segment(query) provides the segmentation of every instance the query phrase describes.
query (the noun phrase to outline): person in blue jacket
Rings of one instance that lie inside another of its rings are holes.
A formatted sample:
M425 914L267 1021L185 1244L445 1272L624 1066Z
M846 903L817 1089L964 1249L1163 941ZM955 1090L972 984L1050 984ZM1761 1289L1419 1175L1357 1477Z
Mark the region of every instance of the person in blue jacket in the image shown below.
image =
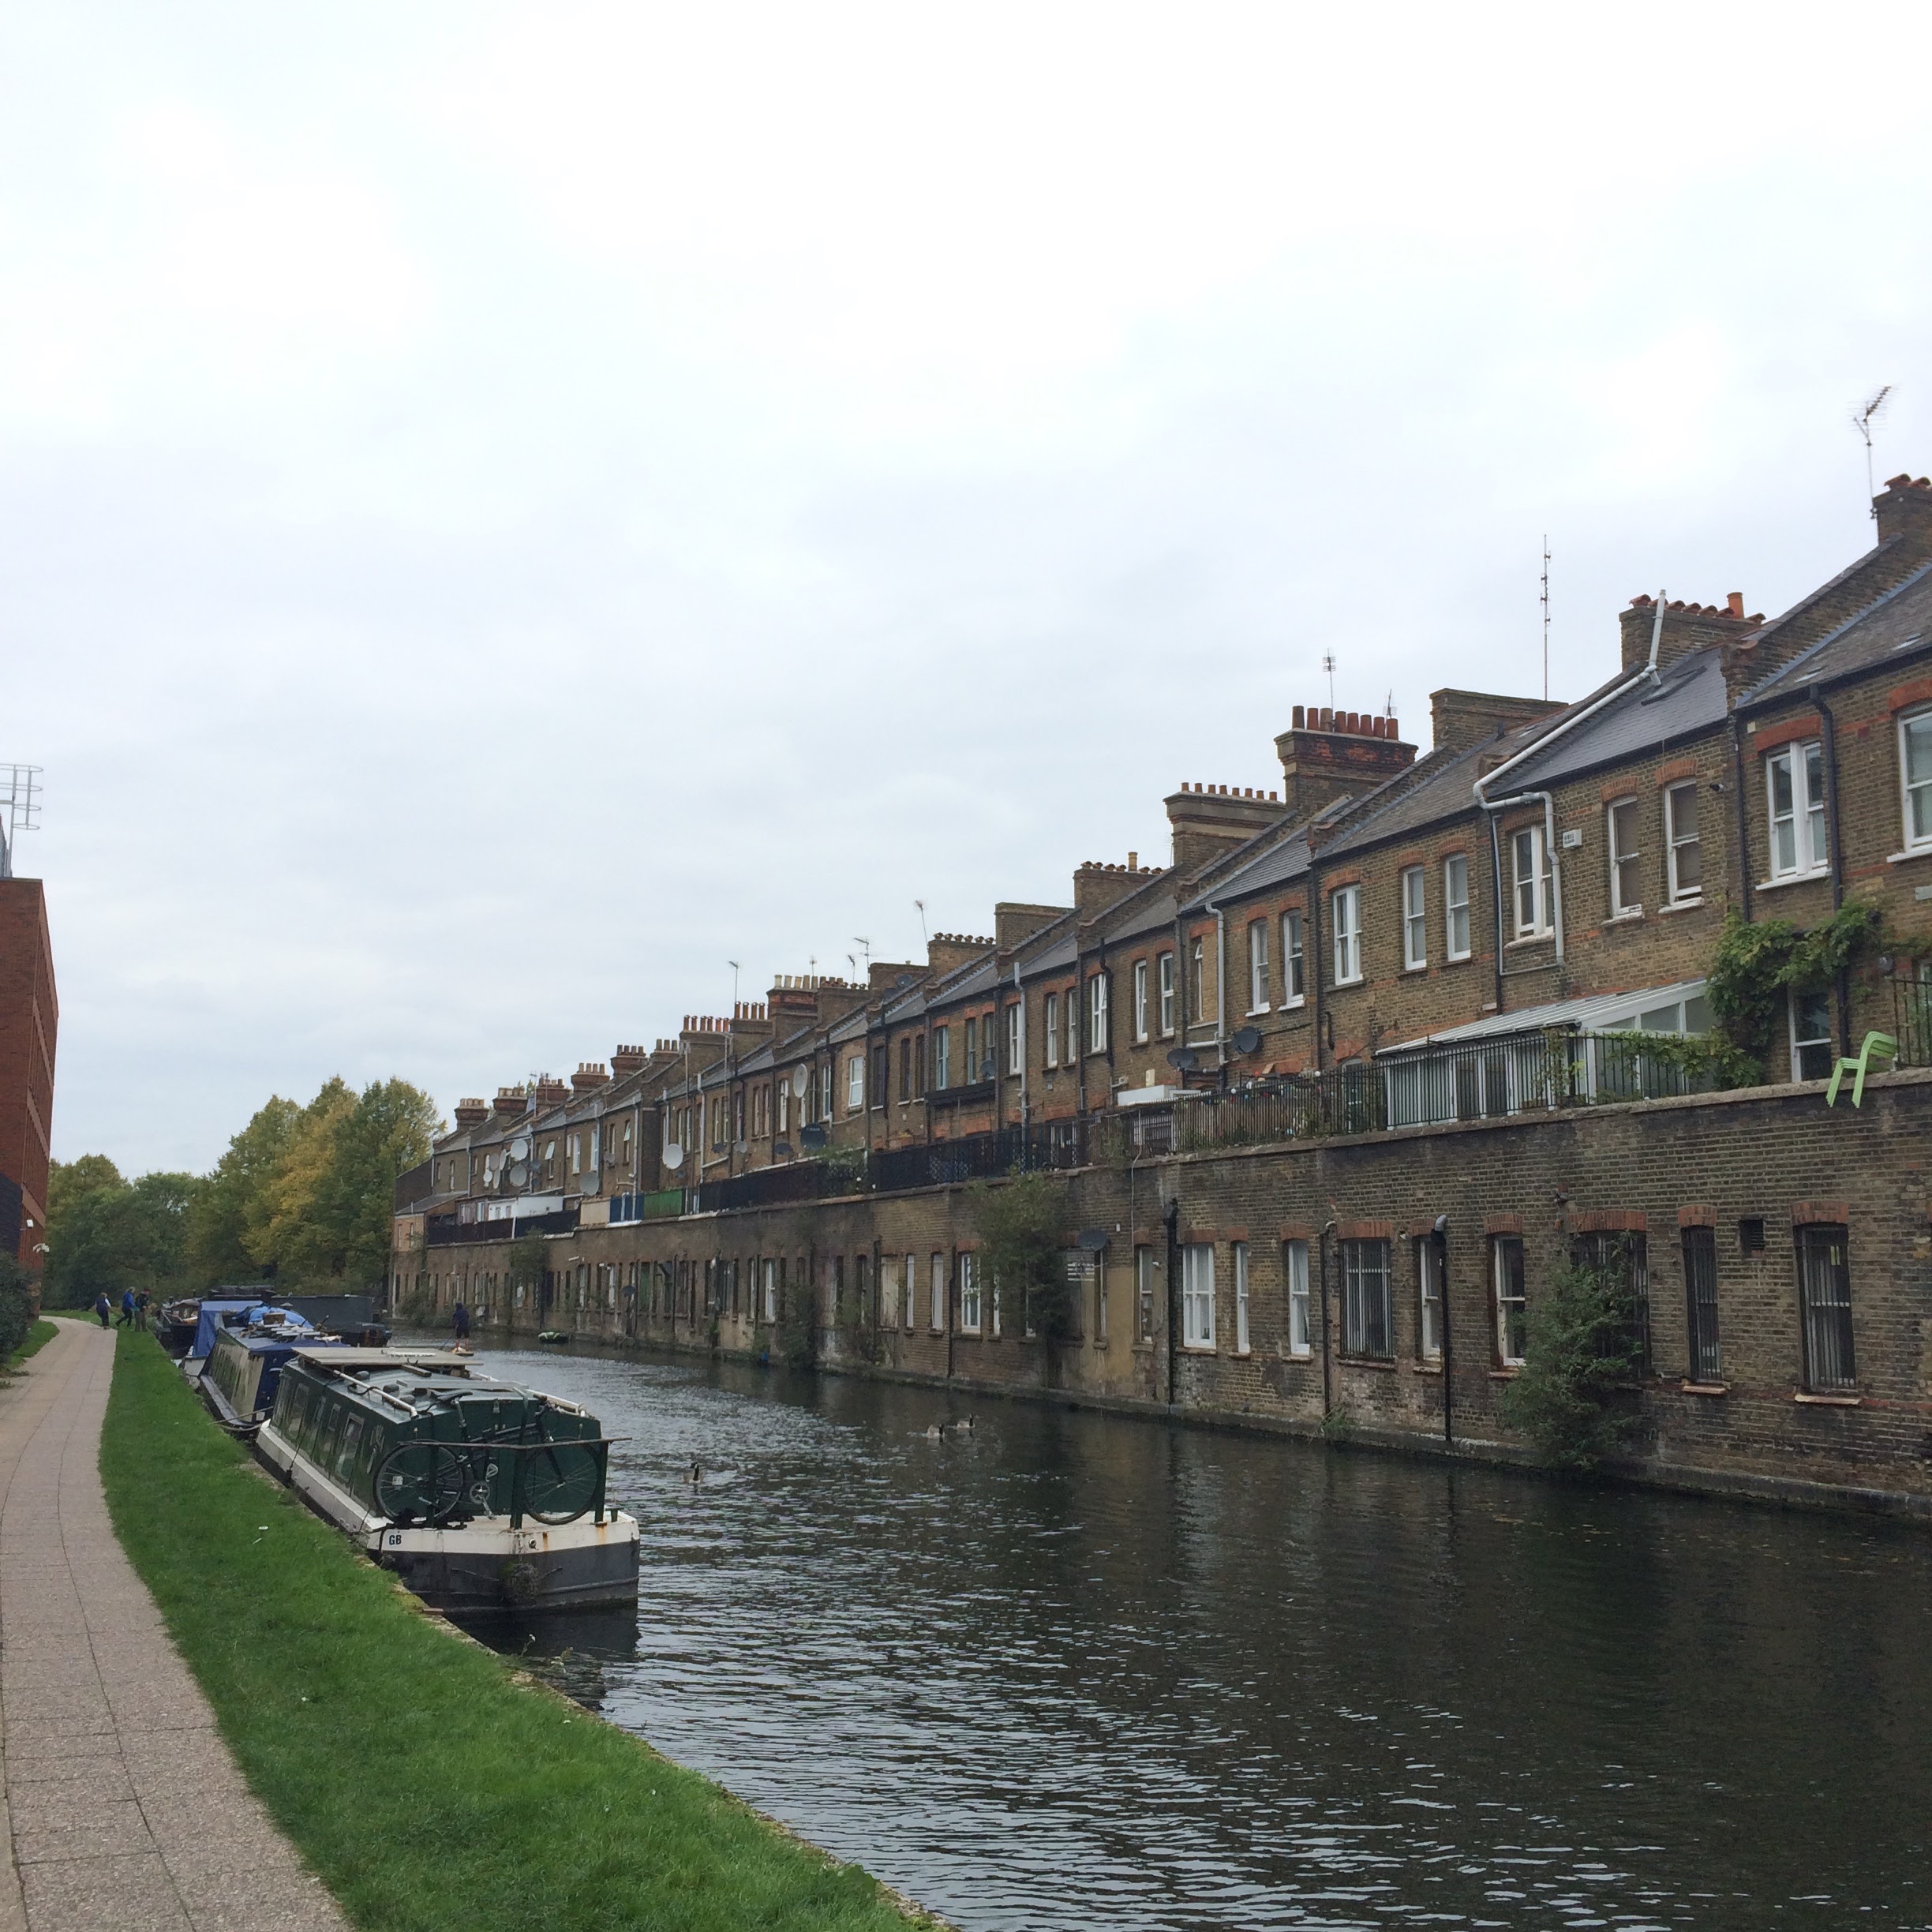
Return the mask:
M135 1316L135 1301L132 1288L124 1288L120 1305L119 1326L133 1326Z

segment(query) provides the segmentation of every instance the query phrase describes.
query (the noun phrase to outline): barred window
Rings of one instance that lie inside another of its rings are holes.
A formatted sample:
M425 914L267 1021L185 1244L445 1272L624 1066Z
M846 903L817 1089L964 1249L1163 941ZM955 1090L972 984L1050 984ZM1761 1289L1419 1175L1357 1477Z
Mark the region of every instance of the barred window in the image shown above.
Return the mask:
M1807 1389L1820 1391L1840 1391L1855 1386L1848 1250L1848 1230L1843 1226L1818 1225L1800 1227L1797 1232L1799 1279L1803 1324L1804 1379Z
M1393 1355L1393 1331L1391 1307L1389 1243L1385 1239L1345 1240L1341 1242L1343 1309L1343 1353L1376 1359L1388 1359Z
M1709 1226L1684 1228L1682 1238L1686 1291L1688 1368L1692 1380L1713 1383L1721 1380L1722 1367L1719 1336L1715 1230Z

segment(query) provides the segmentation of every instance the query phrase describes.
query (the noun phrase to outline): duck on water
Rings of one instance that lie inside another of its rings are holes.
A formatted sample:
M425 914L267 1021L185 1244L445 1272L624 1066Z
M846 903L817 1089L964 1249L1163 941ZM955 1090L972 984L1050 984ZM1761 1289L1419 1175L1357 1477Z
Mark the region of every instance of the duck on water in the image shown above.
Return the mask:
M638 1593L638 1528L635 1518L606 1503L608 1443L596 1417L576 1405L484 1375L454 1352L319 1346L296 1347L282 1371L272 1410L254 1437L256 1458L414 1593L437 1609L476 1612L635 1604Z

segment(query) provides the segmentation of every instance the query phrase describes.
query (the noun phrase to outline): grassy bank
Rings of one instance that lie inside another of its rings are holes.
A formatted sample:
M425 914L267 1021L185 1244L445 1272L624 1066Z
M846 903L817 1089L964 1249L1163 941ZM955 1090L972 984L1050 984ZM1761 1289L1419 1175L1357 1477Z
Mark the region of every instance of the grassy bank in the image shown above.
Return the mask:
M608 1928L799 1928L800 1932L903 1932L908 1922L872 1878L792 1840L706 1781L517 1677L508 1665L410 1609L388 1581L286 1492L268 1485L205 1414L152 1337L130 1331L120 1337L100 1460L115 1529L207 1695L250 1784L359 1926L377 1932L606 1932Z
M52 1321L42 1317L31 1324L19 1349L16 1350L6 1365L10 1368L17 1368L31 1358L58 1333L57 1325Z

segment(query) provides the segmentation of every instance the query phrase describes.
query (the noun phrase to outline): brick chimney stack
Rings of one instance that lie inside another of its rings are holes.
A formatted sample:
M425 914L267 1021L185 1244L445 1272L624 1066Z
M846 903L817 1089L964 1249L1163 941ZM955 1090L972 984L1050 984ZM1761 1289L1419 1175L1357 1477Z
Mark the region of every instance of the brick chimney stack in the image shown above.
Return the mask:
M1447 688L1431 693L1432 745L1438 752L1461 753L1566 709L1562 702Z
M1284 801L1289 816L1301 819L1346 796L1360 796L1409 767L1416 758L1416 747L1401 741L1398 721L1390 717L1333 710L1330 706L1296 706L1292 710L1290 728L1275 740L1284 776Z
M611 1076L602 1063L580 1063L578 1071L571 1076L571 1085L574 1093L580 1095L594 1091L608 1084Z
M568 1090L563 1081L546 1073L539 1076L534 1088L534 1102L539 1111L561 1105L567 1097Z
M650 1058L646 1049L636 1045L621 1045L612 1054L610 1063L613 1079L621 1080L640 1070Z
M1889 479L1883 492L1873 500L1879 542L1883 543L1895 537L1904 538L1922 555L1932 552L1932 481L1924 477L1913 480L1906 474Z
M1280 795L1255 788L1189 781L1164 800L1172 833L1172 863L1178 871L1188 873L1283 819L1288 814Z
M505 1119L520 1117L528 1110L529 1102L523 1087L518 1085L500 1087L494 1102L493 1110L497 1118Z
M944 933L933 934L928 941L928 971L935 978L942 978L955 972L971 960L994 951L995 942L991 936L980 937L961 934Z
M1724 606L1694 605L1672 600L1666 607L1657 660L1660 671L1691 653L1712 645L1733 646L1764 624L1764 614L1744 615L1743 593L1731 593ZM1654 597L1639 593L1620 616L1622 666L1625 676L1641 670L1648 664L1658 608Z
M1136 860L1126 865L1095 861L1084 861L1073 876L1075 909L1083 919L1088 919L1137 888L1149 875L1139 871Z
M459 1102L454 1110L454 1118L458 1129L466 1129L479 1125L489 1118L491 1111L489 1105L480 1098L466 1098Z

